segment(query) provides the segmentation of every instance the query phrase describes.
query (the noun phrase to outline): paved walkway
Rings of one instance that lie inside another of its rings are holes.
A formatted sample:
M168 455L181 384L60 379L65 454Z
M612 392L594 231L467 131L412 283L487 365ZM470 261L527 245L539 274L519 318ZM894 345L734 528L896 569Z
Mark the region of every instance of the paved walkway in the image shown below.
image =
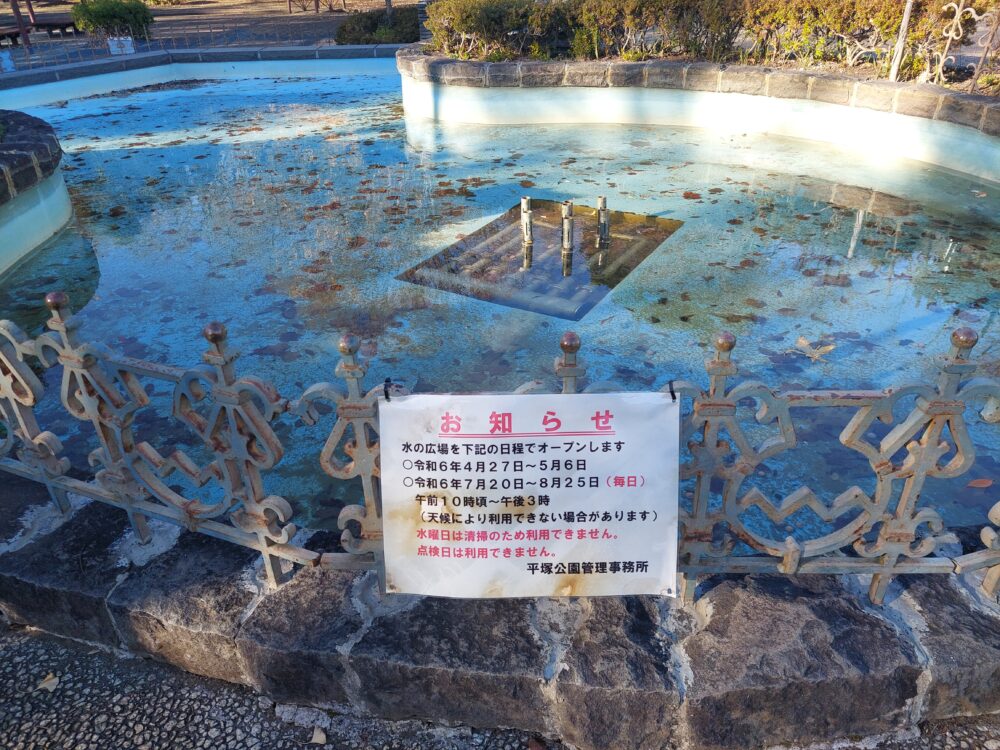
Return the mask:
M415 722L391 722L353 719L310 710L275 705L244 688L200 678L156 662L133 658L124 659L81 645L18 629L9 629L0 624L0 748L11 750L303 750L565 750L562 745L517 732L435 727ZM863 745L865 750L1000 750L1000 716L942 722L925 728L924 736L915 739ZM316 725L323 728L327 742L310 744ZM840 746L837 750L863 750Z
M523 733L434 727L415 722L366 721L274 706L247 689L186 674L160 663L134 658L123 659L82 645L7 627L0 624L0 748L7 750L293 750L522 750L556 750L562 746L542 743ZM326 743L309 744L316 726L325 727Z

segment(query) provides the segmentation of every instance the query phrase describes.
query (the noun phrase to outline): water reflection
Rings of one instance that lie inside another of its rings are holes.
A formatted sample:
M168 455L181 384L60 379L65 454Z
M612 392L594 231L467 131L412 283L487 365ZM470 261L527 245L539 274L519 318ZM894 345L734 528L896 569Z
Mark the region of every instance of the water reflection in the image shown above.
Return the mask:
M100 269L92 243L83 235L75 231L67 231L47 242L23 261L0 277L0 317L10 320L32 336L41 333L49 312L41 302L46 291L57 288L65 291L76 309L82 308L91 301L99 285Z

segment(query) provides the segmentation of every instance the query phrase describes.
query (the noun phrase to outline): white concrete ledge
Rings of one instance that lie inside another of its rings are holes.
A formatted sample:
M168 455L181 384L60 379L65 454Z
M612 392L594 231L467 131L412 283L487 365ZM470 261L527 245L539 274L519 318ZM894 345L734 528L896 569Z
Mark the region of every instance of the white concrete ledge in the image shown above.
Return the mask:
M64 228L72 217L72 208L69 195L61 173L57 171L34 186L22 192L0 207L0 231L4 240L0 245L0 274L10 270L37 248Z
M827 143L849 148L873 166L898 158L912 159L970 175L982 180L1000 183L1000 139L978 130L949 122L824 102L743 94L661 88L617 87L476 87L417 80L404 73L402 79L404 109L408 120L419 118L441 123L507 125L552 124L619 124L693 127L724 134L763 134Z
M174 62L156 57L152 64L125 70L103 71L94 66L89 66L86 73L75 70L79 77L39 80L24 78L24 85L7 89L0 88L0 108L24 109L121 90L182 80L199 80L267 77L303 77L320 78L348 75L397 75L395 62L392 58L371 56L341 59L306 59L218 60L206 51L191 50L184 52L189 54L176 54Z

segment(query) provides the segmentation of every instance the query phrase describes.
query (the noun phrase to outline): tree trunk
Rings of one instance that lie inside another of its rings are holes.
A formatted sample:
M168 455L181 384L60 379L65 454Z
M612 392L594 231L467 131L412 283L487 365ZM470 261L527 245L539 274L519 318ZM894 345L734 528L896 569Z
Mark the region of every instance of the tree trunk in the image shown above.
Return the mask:
M901 65L904 55L909 24L913 6L915 0L907 0L901 24L894 51L889 78L889 80L894 82L898 80L899 69Z
M21 14L18 0L10 0L11 7L20 36L22 42L26 50L32 49L27 27Z

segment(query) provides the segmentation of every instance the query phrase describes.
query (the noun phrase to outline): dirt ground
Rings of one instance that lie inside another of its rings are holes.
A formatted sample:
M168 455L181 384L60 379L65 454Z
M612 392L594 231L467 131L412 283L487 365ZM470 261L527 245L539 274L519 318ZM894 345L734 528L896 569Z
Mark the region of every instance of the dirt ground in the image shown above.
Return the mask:
M159 19L180 16L192 17L259 16L288 16L288 0L183 0L175 5L159 5L149 2L155 17ZM318 0L321 14L325 14L363 11L385 7L385 0ZM36 13L46 15L59 15L68 14L75 2L68 0L32 0ZM314 14L314 0L291 0L293 15ZM0 0L0 26L13 25L14 19L8 0ZM416 0L394 0L393 6L416 5ZM25 0L19 0L22 14L26 16L27 11Z

